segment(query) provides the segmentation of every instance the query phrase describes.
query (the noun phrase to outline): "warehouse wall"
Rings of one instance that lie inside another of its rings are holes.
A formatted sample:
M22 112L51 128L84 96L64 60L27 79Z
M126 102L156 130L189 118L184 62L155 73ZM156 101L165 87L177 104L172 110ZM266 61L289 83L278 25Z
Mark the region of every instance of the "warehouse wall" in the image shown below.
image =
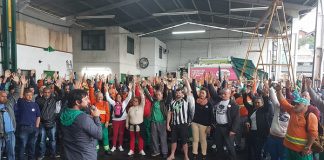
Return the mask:
M167 49L166 44L156 38L152 37L144 37L142 38L141 39L141 57L145 57L148 58L149 62L149 66L145 69L141 69L141 75L144 76L151 76L159 73L159 71L163 71L161 72L164 73L166 72L167 60L167 54L163 53L162 55L162 59L159 58L159 48L161 45L163 49Z
M74 70L79 73L80 73L83 68L88 67L101 67L110 68L114 74L119 74L117 75L129 73L133 75L137 75L141 73L137 66L137 62L140 56L139 49L140 49L139 45L140 41L138 37L128 31L125 30L120 27L106 27L104 28L94 28L97 29L104 29L106 32L106 49L102 51L97 51L81 50L81 29L77 28L74 28L71 30L73 39L74 39L73 44L74 66ZM127 36L134 38L134 55L127 53Z
M68 70L66 63L67 60L70 61L73 59L72 50L72 39L69 33L69 29L66 22L40 12L29 7L19 11L17 15L17 68L24 70L29 70L36 69L36 78L40 78L40 75L45 71L59 71L60 76L69 75ZM57 51L52 52L48 52L43 49L48 47L51 46ZM2 71L2 66L0 66L0 70ZM40 64L39 61L43 61ZM1 30L1 24L0 27Z
M190 62L190 63L194 63L199 57L210 58L227 57L232 56L240 58L245 58L249 43L249 39L227 40L225 39L221 40L217 39L203 40L172 40L165 42L169 49L168 60L168 71L173 71L177 70L178 66L183 66ZM254 56L258 53L251 53L251 56L249 56L249 59L253 60L254 64L257 64L258 56ZM266 49L263 55L266 55L267 52ZM257 43L252 46L257 47Z

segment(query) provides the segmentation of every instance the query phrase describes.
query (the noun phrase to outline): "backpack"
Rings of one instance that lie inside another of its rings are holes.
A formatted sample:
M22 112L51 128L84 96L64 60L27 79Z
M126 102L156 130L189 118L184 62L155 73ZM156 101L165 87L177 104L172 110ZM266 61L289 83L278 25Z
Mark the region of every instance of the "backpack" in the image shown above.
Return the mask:
M323 127L320 123L318 119L318 136L315 140L311 147L311 150L316 153L320 153L324 151L324 131ZM308 130L308 123L309 125L308 121L309 115L311 113L313 113L315 116L316 114L309 110L307 110L305 114L306 126L306 133Z
M123 113L124 113L125 109L123 111L122 104L120 102L116 102L115 106L113 107L114 115L115 118L119 118L122 117Z

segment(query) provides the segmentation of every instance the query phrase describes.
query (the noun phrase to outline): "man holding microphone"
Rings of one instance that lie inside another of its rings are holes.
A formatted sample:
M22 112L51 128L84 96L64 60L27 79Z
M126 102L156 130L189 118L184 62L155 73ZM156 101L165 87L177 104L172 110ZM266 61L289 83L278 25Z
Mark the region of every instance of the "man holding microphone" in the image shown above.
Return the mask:
M97 153L96 149L97 141L102 139L102 129L99 117L100 113L95 107L91 108L91 115L89 115L82 111L82 110L86 109L89 103L89 98L87 92L79 89L75 89L69 93L68 98L68 106L62 112L60 116L60 122L62 126L63 136L63 140L64 152L66 159L70 160L74 159L83 160L97 160Z

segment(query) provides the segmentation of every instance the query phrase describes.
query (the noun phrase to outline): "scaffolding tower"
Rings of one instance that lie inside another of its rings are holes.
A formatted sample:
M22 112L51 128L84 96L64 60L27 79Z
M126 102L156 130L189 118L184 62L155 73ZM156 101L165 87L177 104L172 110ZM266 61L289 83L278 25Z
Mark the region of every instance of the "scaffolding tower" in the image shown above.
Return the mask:
M256 26L253 34L250 40L244 63L240 77L243 78L246 71L248 61L250 54L257 54L258 58L257 64L252 77L256 78L260 66L263 71L265 71L265 67L271 68L271 72L275 71L277 67L275 66L283 66L287 67L288 71L288 78L292 83L295 87L295 80L293 68L292 64L291 51L291 46L290 41L288 35L288 29L283 0L273 0L272 4L269 7L265 15L261 19ZM265 49L264 49L268 39L272 39L277 50L273 50L270 56L271 58L270 63L264 63L264 60L262 54ZM280 63L278 60L279 55L280 57L282 52L278 51L279 45L278 41L282 43L285 63L282 59ZM278 25L277 34L270 34L270 30L272 27L274 21L276 21ZM260 26L265 24L265 33L262 35L260 32ZM254 46L255 43L258 43L257 47Z

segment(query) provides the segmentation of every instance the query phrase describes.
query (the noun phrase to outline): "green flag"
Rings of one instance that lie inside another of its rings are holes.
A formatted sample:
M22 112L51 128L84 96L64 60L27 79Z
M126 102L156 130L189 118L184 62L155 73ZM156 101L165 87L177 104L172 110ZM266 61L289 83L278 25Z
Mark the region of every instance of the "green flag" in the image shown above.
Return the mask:
M48 48L44 48L44 51L53 52L56 50L50 46Z

